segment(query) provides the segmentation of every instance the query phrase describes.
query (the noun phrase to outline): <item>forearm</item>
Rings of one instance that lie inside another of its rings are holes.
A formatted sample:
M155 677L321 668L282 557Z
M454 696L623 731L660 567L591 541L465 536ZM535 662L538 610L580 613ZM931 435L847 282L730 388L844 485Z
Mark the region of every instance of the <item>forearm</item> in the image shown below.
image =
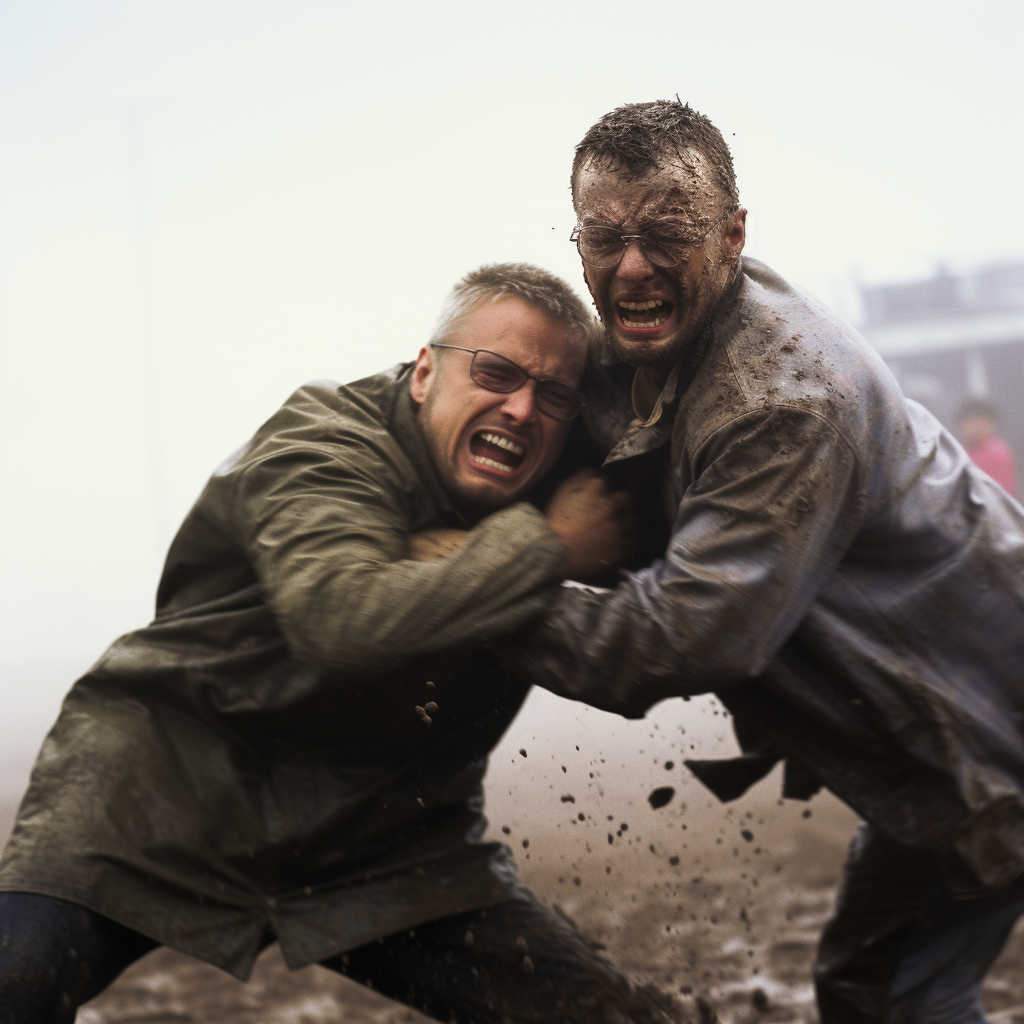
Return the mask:
M495 645L495 651L511 670L530 682L565 697L628 717L640 717L653 705L666 698L700 693L745 674L742 666L712 665L714 659L702 657L709 644L692 623L688 629L685 602L672 601L658 586L659 566L630 574L614 591L599 592L563 587L543 617L516 636Z
M858 527L854 490L855 458L827 426L809 417L778 426L770 420L753 422L722 438L722 453L708 465L681 501L666 556L640 572L628 573L614 590L600 595L565 589L542 621L514 642L504 644L503 656L530 681L568 697L623 714L638 715L660 699L721 688L760 675L799 624L824 581L847 548Z
M313 564L308 573L295 573L275 592L273 604L290 647L301 656L357 673L383 671L411 658L463 648L494 639L522 627L549 608L562 573L562 546L535 510L521 504L495 514L467 533L465 541L441 561L425 563L401 557L383 562L347 544L335 560Z

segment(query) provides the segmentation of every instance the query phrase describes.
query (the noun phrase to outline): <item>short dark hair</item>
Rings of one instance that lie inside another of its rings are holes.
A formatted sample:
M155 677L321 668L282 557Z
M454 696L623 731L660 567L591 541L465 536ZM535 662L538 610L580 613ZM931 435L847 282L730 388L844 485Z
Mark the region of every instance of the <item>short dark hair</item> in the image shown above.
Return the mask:
M570 184L575 202L577 174L588 160L604 161L612 170L625 170L629 175L643 176L664 163L667 156L685 159L685 150L696 149L706 160L714 180L729 205L736 208L740 203L731 154L721 133L708 118L677 99L623 105L605 115L591 127L576 148Z

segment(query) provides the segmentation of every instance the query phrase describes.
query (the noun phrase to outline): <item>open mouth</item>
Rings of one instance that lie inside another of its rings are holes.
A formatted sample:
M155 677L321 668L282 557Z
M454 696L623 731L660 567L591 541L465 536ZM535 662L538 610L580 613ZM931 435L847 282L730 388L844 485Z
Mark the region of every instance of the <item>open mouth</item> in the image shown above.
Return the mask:
M470 441L469 449L472 462L479 466L502 474L511 475L521 466L527 453L526 447L504 436L492 431L483 430L474 434Z
M664 326L670 319L674 308L672 302L659 299L652 299L638 302L628 301L618 301L617 306L617 315L621 326L628 330L656 330Z

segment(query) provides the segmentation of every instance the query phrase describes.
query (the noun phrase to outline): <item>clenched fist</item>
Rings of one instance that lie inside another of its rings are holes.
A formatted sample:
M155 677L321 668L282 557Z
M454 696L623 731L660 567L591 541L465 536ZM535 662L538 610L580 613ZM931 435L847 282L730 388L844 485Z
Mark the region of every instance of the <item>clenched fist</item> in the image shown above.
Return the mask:
M593 470L584 468L560 484L544 511L548 524L568 547L567 578L583 581L604 576L625 563L634 545L635 526L631 512L631 503L627 492L610 490L606 480Z

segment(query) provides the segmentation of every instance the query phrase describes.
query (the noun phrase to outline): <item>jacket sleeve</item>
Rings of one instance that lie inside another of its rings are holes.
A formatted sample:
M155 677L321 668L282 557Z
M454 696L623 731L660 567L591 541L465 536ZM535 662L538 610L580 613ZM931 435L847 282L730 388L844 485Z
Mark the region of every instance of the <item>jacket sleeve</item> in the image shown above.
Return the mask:
M521 502L490 515L471 531L468 541L458 552L437 563L415 562L404 558L410 525L408 489L392 466L364 451L342 460L333 452L307 447L278 453L246 469L236 493L245 542L264 594L294 655L362 675L390 670L410 658L479 644L523 626L550 605L562 575L564 546L535 508Z
M500 644L503 657L530 680L561 695L634 717L661 699L713 690L760 674L802 619L825 579L851 543L861 519L855 485L856 459L852 449L831 425L808 410L775 407L746 414L718 429L693 455L692 483L684 490L665 557L639 572L627 573L617 588L601 594L563 587L553 608L520 642Z

